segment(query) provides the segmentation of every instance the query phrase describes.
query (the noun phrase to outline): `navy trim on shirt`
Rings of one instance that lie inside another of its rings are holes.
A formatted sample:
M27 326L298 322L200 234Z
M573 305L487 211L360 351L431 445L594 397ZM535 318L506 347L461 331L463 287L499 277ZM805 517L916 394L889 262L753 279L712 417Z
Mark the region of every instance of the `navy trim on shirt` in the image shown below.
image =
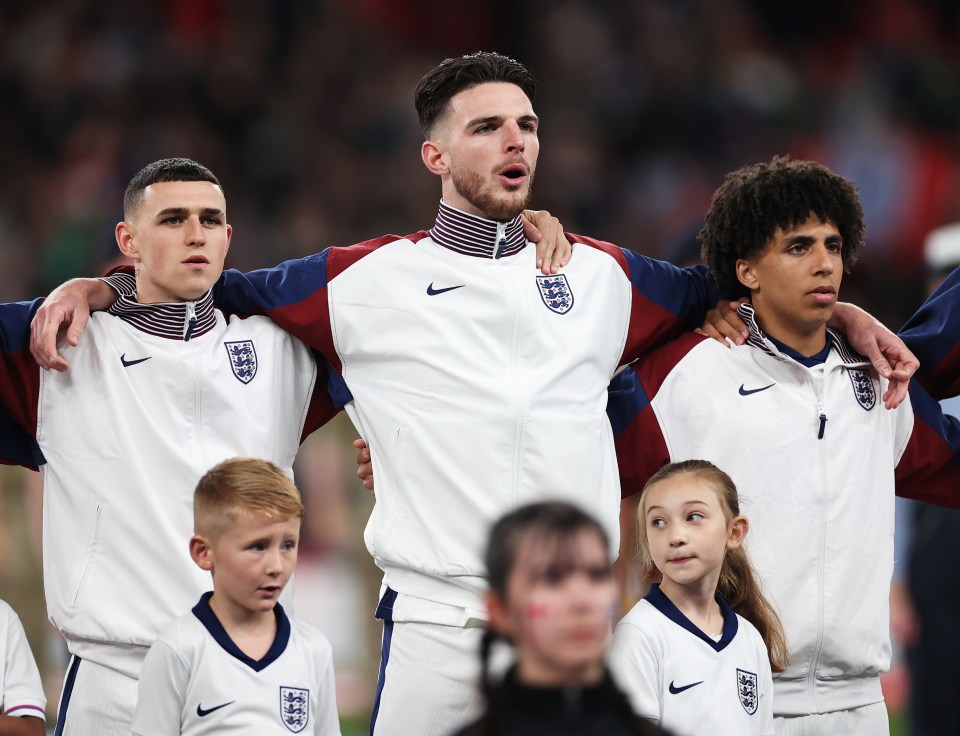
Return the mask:
M789 358L807 367L812 367L825 363L831 349L835 350L845 366L850 368L870 367L870 361L855 351L844 335L828 326L826 330L827 341L824 349L813 356L805 356L764 333L757 322L754 308L749 303L742 303L737 307L737 312L747 325L749 333L747 344L779 359Z
M833 347L832 343L828 340L823 349L814 355L810 356L806 356L772 337L768 335L767 338L778 350L786 356L809 368L815 367L826 362L828 356Z
M277 629L274 641L265 655L259 660L255 660L247 655L234 643L209 605L213 592L207 592L202 595L198 603L193 607L192 612L219 645L229 654L248 666L256 672L260 672L282 655L288 644L291 632L290 622L279 602L273 608L277 624Z
M721 596L717 595L716 600L720 607L723 618L723 628L720 640L716 641L706 634L688 619L660 589L659 584L653 584L644 598L660 612L675 623L699 638L719 653L734 640L738 630L738 620L735 613Z

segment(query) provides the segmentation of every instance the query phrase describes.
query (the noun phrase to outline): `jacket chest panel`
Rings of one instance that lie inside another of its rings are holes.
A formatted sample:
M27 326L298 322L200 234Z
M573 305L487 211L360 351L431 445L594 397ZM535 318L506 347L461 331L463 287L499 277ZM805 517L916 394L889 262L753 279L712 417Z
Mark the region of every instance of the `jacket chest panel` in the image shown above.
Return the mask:
M550 395L568 391L571 396L589 395L594 401L605 389L619 352L629 299L613 290L625 285L607 283L592 269L571 269L560 279L542 281L533 268L462 258L452 262L415 251L358 266L338 276L329 288L335 342L344 367L344 376L356 399L361 400L367 389L391 388L418 398L441 393L447 398L462 395L473 406L484 399L494 400L506 382L518 384L531 394L544 390ZM384 373L384 356L389 356L390 376Z

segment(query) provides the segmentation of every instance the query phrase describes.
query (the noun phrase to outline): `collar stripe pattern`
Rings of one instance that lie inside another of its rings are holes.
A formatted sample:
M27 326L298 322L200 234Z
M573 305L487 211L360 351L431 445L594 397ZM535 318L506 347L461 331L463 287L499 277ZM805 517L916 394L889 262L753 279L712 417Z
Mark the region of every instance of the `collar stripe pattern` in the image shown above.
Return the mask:
M187 313L187 303L169 303L143 304L137 303L135 292L129 295L122 295L107 311L145 333L172 340L183 341L186 333ZM195 303L196 324L189 336L194 339L212 330L216 323L212 291L209 291Z
M743 303L737 308L737 312L747 325L749 333L747 344L762 351L771 356L781 360L788 359L768 339L759 326L757 322L754 308L749 304ZM828 339L846 367L853 368L870 367L870 361L856 352L849 343L845 336L827 326L826 331Z
M455 252L465 255L483 258L495 258L498 249L497 234L498 222L460 211L441 201L435 224L430 231L431 238L440 245ZM517 254L525 247L526 243L521 219L519 215L506 224L505 237L507 244L500 255L505 257Z

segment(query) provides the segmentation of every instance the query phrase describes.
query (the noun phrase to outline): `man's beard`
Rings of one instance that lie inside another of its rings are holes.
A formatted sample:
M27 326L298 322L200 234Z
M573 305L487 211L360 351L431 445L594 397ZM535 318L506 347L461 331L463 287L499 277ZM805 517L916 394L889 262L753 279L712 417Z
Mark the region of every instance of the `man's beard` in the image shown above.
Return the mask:
M480 174L473 171L451 173L454 187L459 194L488 218L499 221L510 221L526 209L532 196L533 172L529 172L526 183L526 192L518 197L518 193L506 193L499 195L484 189L484 181Z

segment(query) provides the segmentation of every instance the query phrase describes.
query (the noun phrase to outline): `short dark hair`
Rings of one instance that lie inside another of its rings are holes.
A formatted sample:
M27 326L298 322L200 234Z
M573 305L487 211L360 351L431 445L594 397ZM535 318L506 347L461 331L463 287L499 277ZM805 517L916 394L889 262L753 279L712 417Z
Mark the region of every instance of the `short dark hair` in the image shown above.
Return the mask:
M813 214L823 222L833 222L842 237L842 261L847 272L854 263L864 243L865 226L863 210L855 185L816 161L792 160L788 156L776 156L768 163L758 163L730 172L714 194L699 236L702 256L722 289L732 295L750 294L737 278L736 260L759 255L778 229L789 230L803 223Z
M209 181L222 189L222 186L215 175L207 168L193 160L185 158L167 158L149 164L139 171L130 181L125 191L123 201L124 217L129 219L142 201L144 189L153 184L163 182L196 181Z
M532 104L536 96L537 82L528 69L516 60L494 52L477 52L472 54L446 59L420 79L415 91L415 104L425 137L429 138L437 121L446 111L450 99L461 91L489 82L504 82L514 84L521 88Z

